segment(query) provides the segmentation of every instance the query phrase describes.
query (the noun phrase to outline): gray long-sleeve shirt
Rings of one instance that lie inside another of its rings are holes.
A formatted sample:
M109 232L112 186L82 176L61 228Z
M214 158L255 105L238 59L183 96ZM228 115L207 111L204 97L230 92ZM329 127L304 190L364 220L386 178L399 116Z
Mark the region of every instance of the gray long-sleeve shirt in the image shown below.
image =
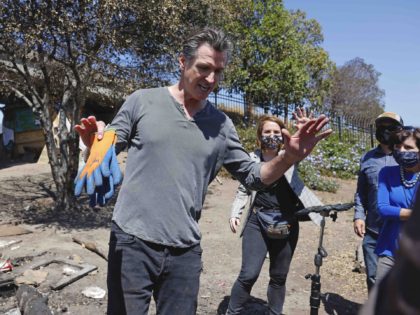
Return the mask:
M392 155L393 154L385 154L380 146L379 146L364 154L360 161L360 167L357 184L357 190L355 196L355 207L354 220L361 219L365 221L366 227L367 230L377 235L381 228L383 223L378 211L377 199L378 191L378 175L380 170L384 167L397 165Z
M222 165L247 187L254 189L264 188L260 176L260 164L253 162L240 143L232 121L223 113L215 108L208 102L204 109L197 113L192 120L187 119L181 107L170 94L167 88L137 90L128 98L112 122L111 127L116 129L118 138L117 147L118 152L128 145L128 154L124 180L114 210L113 219L125 232L136 236L143 240L174 247L189 247L199 243L201 236L198 223L209 183L213 180Z

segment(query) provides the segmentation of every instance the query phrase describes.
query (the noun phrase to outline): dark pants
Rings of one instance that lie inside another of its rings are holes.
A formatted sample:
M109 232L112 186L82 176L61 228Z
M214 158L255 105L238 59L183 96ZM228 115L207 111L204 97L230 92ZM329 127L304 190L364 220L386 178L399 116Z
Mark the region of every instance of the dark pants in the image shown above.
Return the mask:
M195 315L197 306L197 299L199 287L199 279L202 268L201 259L202 250L199 244L187 249L174 248L147 242L124 232L114 223L112 223L109 250L108 273L107 283L108 287L108 315L122 315L126 314L147 315L152 295L156 303L157 314L164 315Z
M230 315L239 315L250 295L251 290L259 275L265 259L268 250L270 258L269 274L270 278L267 293L269 312L270 315L279 315L282 311L285 298L286 289L285 284L291 261L297 243L299 231L299 226L297 221L292 227L291 234L287 239L281 240L267 238L261 228L256 216L253 212L244 229L242 245L242 267L238 278L233 286L227 312Z
M391 256L380 256L379 258L378 256L378 261L376 273L376 282L379 283L381 282L383 278L387 275L395 264L395 257Z
M364 237L362 246L365 263L366 271L366 278L368 291L370 291L374 284L376 280L377 264L378 256L374 252L376 247L377 241L378 236L371 232L367 231Z

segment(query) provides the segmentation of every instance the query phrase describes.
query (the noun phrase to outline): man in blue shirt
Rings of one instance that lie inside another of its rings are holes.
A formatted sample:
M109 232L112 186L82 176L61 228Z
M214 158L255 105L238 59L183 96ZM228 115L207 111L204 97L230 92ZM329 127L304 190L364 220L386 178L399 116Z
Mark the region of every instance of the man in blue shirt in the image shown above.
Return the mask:
M385 166L390 166L397 165L388 146L391 133L399 128L403 127L403 119L398 115L391 112L384 112L375 119L376 134L376 138L379 142L378 146L364 154L361 159L356 192L355 199L354 230L357 235L363 238L363 252L366 268L367 282L368 292L372 288L375 282L375 278L377 265L377 256L374 252L376 246L378 235L382 225L382 221L378 213L377 208L378 176L380 170Z

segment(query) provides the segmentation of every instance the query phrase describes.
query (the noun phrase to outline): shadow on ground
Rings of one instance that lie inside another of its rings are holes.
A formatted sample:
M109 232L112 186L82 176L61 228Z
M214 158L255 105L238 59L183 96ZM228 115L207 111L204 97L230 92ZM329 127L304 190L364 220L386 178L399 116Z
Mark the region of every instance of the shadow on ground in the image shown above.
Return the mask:
M322 297L322 301L324 309L327 314L336 315L357 315L358 311L361 306L361 304L348 300L337 294L333 293L325 293Z
M334 293L324 293L322 299L322 303L326 314L337 315L357 315L358 311L361 306L361 304L356 303L346 299L339 295ZM266 301L253 297L251 297L244 307L244 309L241 313L241 315L263 315L267 314L268 309ZM225 296L221 303L219 305L217 311L217 315L223 315L226 313L230 297L231 296ZM321 314L325 313L321 310L319 310L320 315Z
M244 309L241 313L241 315L265 315L268 310L266 301L251 296L247 303L245 305ZM217 311L217 315L223 315L226 313L228 306L230 298L230 296L225 296L219 305Z
M88 198L85 194L77 200L77 210L73 211L66 211L54 210L54 204L53 200L54 194L54 184L49 174L40 174L40 175L6 179L0 182L0 213L3 212L6 218L28 224L45 224L55 226L60 229L88 229L104 227L109 227L111 220L113 207L115 200L113 200L105 207L92 208L88 206ZM16 209L22 209L17 212Z

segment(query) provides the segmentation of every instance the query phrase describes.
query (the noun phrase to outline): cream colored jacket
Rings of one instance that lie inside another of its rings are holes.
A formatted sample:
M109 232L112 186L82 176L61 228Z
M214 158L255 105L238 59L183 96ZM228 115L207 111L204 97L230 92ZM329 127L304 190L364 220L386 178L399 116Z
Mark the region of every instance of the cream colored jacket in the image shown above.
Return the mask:
M316 195L307 187L304 185L303 181L299 178L297 168L296 166L291 166L284 175L291 188L302 203L304 208L315 206L323 205ZM241 184L238 188L235 198L232 205L231 214L231 218L240 218L242 215L245 209L247 209L245 218L246 217L248 221L255 198L257 192L248 190ZM322 218L321 214L315 213L310 213L309 216L313 223L319 226ZM250 153L251 159L257 162L261 162L260 156L261 152L260 149ZM242 223L242 230L246 224ZM249 207L246 207L248 203Z

